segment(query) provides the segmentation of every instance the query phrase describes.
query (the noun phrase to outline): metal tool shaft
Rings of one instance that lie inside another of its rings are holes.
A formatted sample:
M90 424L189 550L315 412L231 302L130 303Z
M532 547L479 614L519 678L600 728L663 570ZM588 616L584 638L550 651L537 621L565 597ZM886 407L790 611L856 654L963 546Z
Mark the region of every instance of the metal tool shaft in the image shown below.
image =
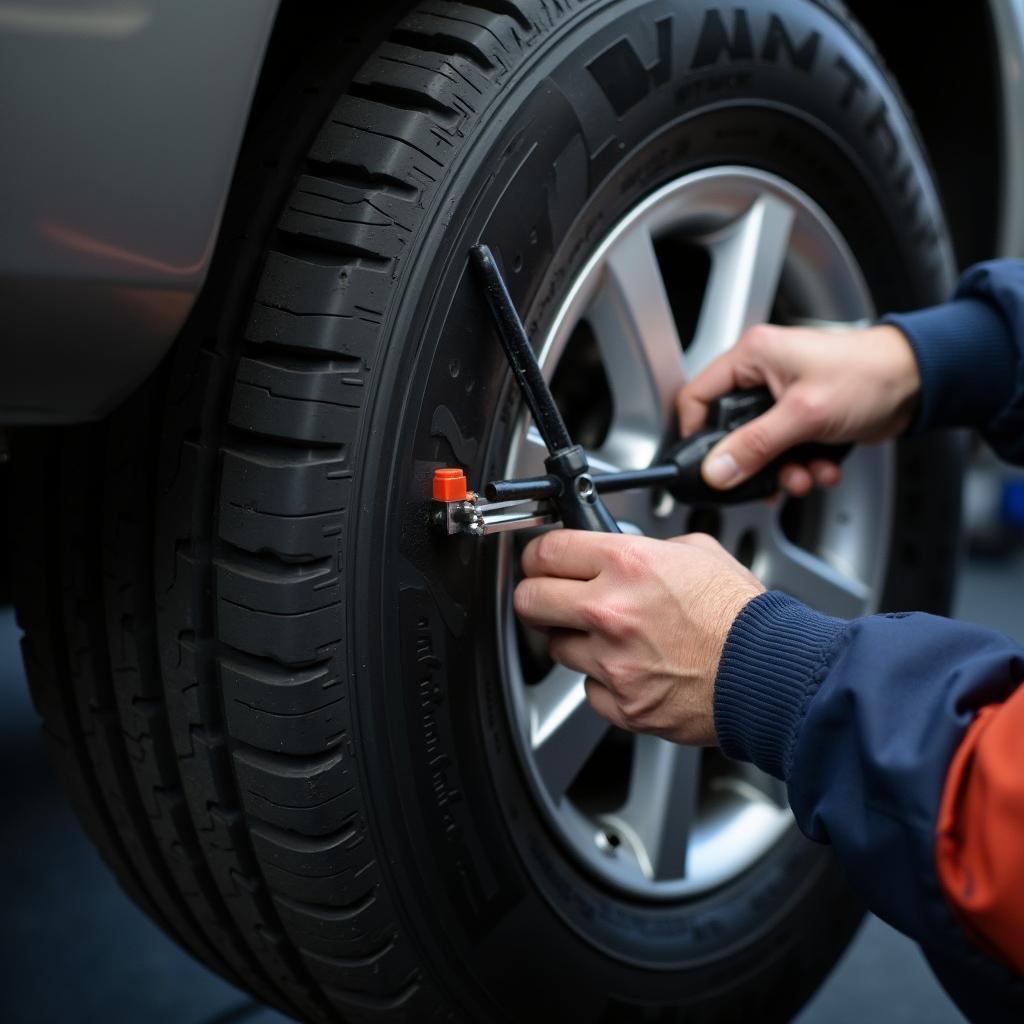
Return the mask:
M641 469L594 475L592 479L596 490L601 494L614 493L633 489L673 484L679 474L678 466L668 463ZM530 499L539 500L555 498L559 492L558 482L550 476L500 480L490 481L486 486L486 494L489 501L525 500Z
M471 258L482 279L486 298L496 326L500 340L520 390L538 429L549 451L554 454L572 447L573 443L545 380L527 335L490 248L482 243L470 249Z

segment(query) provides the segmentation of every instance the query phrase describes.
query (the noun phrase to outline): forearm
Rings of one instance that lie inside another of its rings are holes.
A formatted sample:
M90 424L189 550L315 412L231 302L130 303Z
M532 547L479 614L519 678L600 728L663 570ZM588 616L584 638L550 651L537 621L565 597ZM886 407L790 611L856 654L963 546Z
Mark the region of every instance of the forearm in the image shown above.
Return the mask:
M918 431L938 427L972 427L980 430L1001 455L1013 462L1024 463L1024 260L1005 260L979 264L965 273L951 302L931 309L901 314L888 314L882 320L899 328L909 340L920 370L921 390L918 414L912 429Z
M927 946L942 952L964 942L940 887L935 858L937 822L947 770L978 709L1006 699L1024 676L1024 652L1007 638L987 630L921 614L873 616L848 623L824 616L779 593L771 592L752 601L736 621L722 656L715 689L715 724L725 753L752 762L787 782L790 802L800 828L814 840L831 842L846 871L872 910Z

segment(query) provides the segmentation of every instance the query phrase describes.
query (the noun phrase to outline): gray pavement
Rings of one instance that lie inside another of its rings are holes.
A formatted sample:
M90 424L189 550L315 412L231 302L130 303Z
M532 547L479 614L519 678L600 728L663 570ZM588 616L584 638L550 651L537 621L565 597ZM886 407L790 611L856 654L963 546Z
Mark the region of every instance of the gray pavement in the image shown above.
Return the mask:
M284 1024L285 1018L258 1005L184 954L138 911L118 887L79 828L49 768L24 681L12 612L0 609L0 836L0 903L3 907L4 952L0 960L4 1020L17 1024L82 1024L144 1021L148 1024ZM869 918L825 985L797 1019L798 1024L921 1024L952 1024L963 1020L933 979L916 946L875 918ZM956 611L961 617L1024 638L1024 618L1019 614L1024 562L971 563L964 575Z

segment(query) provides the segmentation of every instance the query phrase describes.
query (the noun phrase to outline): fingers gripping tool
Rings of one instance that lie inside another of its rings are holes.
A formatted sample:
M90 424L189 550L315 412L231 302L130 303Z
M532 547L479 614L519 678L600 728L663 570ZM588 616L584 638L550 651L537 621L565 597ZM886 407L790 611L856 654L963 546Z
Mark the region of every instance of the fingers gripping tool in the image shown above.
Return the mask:
M497 333L517 385L548 452L543 476L488 481L484 489L485 501L469 489L463 469L442 467L434 472L432 518L435 528L447 535L466 534L479 537L558 522L573 529L609 532L622 532L601 498L603 494L649 487L661 487L682 503L690 505L721 505L747 503L766 498L778 491L777 474L784 464L825 458L838 462L848 453L850 446L807 444L791 449L742 484L728 490L713 489L703 479L700 466L708 452L729 433L766 412L775 401L767 387L734 391L711 403L705 428L669 449L662 460L646 469L591 474L585 450L572 441L490 247L481 244L470 249L470 261L479 279Z

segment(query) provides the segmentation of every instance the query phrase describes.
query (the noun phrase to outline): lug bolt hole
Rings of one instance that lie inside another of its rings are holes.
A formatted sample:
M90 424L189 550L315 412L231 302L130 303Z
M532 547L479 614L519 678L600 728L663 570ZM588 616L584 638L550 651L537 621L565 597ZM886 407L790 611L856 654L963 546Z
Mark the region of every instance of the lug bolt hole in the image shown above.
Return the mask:
M752 567L756 553L756 537L753 530L747 530L741 536L737 546L736 557L739 562L749 569Z
M622 844L621 837L615 832L609 829L602 829L596 833L595 840L597 847L605 854L609 856L615 856Z
M667 519L672 515L676 508L676 502L673 496L665 489L657 489L652 492L652 511L654 516L660 519Z
M713 537L718 538L720 534L722 523L720 510L712 506L697 506L692 509L687 519L686 528L687 533L699 532L708 534Z

